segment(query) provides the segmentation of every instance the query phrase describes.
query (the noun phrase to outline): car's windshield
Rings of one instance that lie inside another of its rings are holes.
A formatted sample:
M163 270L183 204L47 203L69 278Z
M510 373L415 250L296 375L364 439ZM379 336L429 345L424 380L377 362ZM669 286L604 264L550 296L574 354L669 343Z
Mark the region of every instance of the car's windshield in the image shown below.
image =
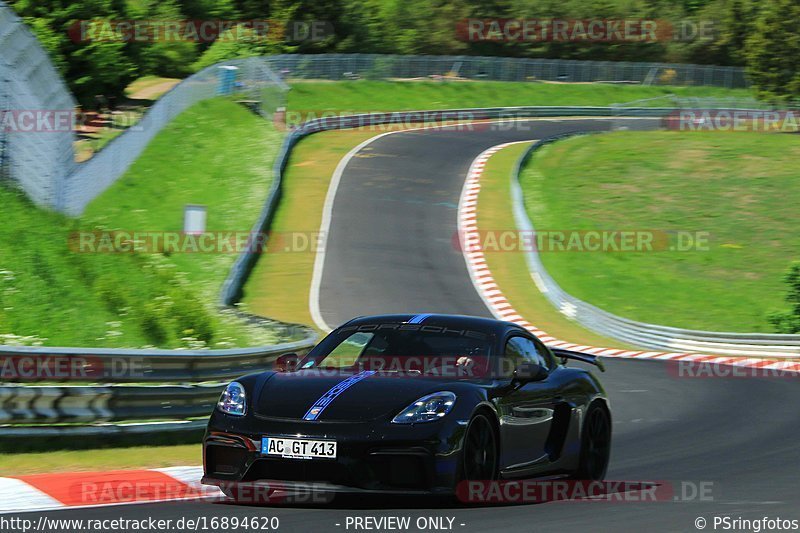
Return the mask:
M371 331L348 329L335 333L325 341L302 363L301 368L353 368L392 372L463 376L470 375L487 366L493 338L490 334L462 329L452 329L437 327L403 329L396 327L375 328Z

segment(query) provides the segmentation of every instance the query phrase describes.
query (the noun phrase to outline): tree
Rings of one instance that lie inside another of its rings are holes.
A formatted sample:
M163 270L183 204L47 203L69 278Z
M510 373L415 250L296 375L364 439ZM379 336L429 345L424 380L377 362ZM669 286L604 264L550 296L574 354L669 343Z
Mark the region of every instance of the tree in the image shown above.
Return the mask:
M230 20L234 19L239 15L236 7L231 0L180 0L180 11L189 19L198 20L221 19Z
M685 49L685 58L692 63L723 65L736 65L740 66L745 64L745 42L754 28L754 22L758 12L758 4L752 0L714 0L707 5L692 18L693 23L698 24L712 22L712 35L699 35L687 43L681 43L681 47Z
M754 31L746 41L746 53L747 71L760 96L775 102L785 102L800 97L800 34L797 30L796 23L800 18L800 4L795 0L775 0L764 4L756 21Z
M122 41L92 41L76 49L70 58L71 65L75 72L84 73L70 78L72 88L77 98L83 103L90 106L97 105L94 99L95 95L114 96L120 96L126 86L136 78L136 67L125 54L125 45Z
M788 334L800 333L800 262L794 262L790 267L784 277L784 281L789 286L789 291L786 296L786 300L790 305L789 311L777 311L770 314L768 319L778 333L790 333Z
M138 75L153 75L171 77L183 77L191 73L191 65L198 57L198 43L191 40L182 41L168 40L156 40L152 42L130 42L127 50L138 68ZM181 21L185 19L178 4L175 0L147 0L131 8L131 18L146 21Z
M270 6L272 2L269 0L234 0L234 5L240 16L245 20L258 20L267 19L270 15L271 11Z
M261 56L280 52L282 45L271 38L258 34L251 29L240 25L229 31L223 33L211 47L195 62L192 68L196 70L200 70L216 63L231 59Z
M11 4L16 12L25 19L51 56L52 60L61 71L70 89L78 101L91 107L95 105L95 95L120 96L125 88L137 75L136 65L131 61L126 43L115 41L103 41L81 42L74 29L82 21L95 21L87 23L90 31L98 22L124 19L127 13L125 3L118 0L86 0L79 2L62 2L58 0L19 0Z

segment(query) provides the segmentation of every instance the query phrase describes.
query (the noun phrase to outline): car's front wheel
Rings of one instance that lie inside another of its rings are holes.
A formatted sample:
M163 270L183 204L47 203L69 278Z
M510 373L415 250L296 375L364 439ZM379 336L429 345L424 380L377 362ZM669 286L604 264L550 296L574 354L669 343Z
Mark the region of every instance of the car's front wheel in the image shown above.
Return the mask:
M491 480L497 478L498 450L498 443L492 423L486 415L479 413L472 418L467 427L464 440L463 455L463 476L465 480Z

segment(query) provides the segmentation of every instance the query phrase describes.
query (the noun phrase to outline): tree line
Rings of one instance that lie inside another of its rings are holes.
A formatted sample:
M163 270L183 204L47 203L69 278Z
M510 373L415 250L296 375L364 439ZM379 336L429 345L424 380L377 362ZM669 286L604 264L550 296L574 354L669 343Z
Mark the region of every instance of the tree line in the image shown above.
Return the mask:
M79 101L91 102L95 95L119 96L131 81L145 75L182 77L221 59L273 53L367 53L476 55L597 60L675 62L744 66L759 96L777 101L795 98L800 94L800 34L795 26L800 17L800 2L794 0L81 0L13 0L9 2L43 44ZM467 40L456 31L458 22L470 19L510 19L539 20L548 19L636 19L663 20L697 29L710 22L710 31L687 37L641 42L567 42L543 40ZM271 24L282 28L294 22L326 21L328 30L318 39L304 39L274 31L264 35L248 27L240 28L236 39L176 40L99 39L83 40L76 38L76 31L102 30L104 21L131 21L136 20L156 21L203 20L245 21L269 20Z

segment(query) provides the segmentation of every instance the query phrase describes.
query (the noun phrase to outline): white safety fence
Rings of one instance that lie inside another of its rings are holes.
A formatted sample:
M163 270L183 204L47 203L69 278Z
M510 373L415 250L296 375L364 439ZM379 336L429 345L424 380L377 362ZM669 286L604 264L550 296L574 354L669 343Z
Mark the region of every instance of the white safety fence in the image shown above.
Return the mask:
M16 181L33 201L41 205L53 205L60 192L64 177L74 168L73 134L70 128L62 128L55 131L46 131L47 125L35 124L49 113L71 113L75 106L75 102L58 73L52 65L46 52L42 49L37 40L11 9L0 0L0 120L0 176Z

